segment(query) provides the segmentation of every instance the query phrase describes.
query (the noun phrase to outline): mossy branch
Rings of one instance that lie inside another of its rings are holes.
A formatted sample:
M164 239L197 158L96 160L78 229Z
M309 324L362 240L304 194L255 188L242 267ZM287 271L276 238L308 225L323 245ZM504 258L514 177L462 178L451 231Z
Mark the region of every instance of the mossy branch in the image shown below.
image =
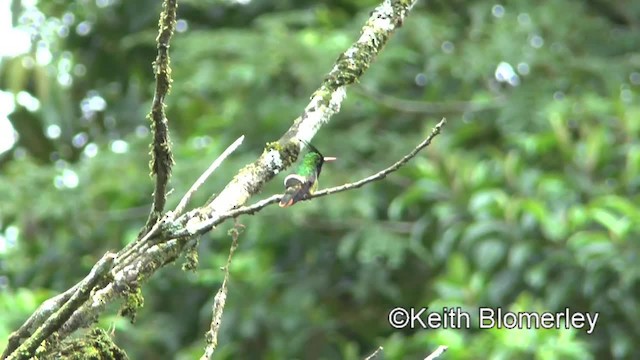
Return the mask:
M154 97L149 117L151 121L151 128L153 135L150 154L151 158L150 164L151 174L155 176L155 188L153 194L153 205L143 232L147 232L161 216L165 208L167 187L174 162L169 134L168 120L165 111L165 99L170 90L172 80L169 54L170 40L175 30L177 7L177 0L164 0L159 22L159 32L156 40L157 44L157 56L153 66L156 82Z

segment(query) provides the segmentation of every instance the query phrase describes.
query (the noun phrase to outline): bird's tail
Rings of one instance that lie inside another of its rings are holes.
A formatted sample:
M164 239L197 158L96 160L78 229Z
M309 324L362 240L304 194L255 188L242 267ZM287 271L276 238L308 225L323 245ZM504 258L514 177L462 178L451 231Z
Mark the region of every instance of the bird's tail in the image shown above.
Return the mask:
M281 199L279 203L279 206L285 208L283 207L288 207L294 204L294 200L296 194L294 189L290 188L289 187Z
M304 179L299 176L300 175L289 175L285 180L285 185L286 189L284 194L280 201L279 206L284 208L290 206L299 201L302 195L301 191L303 187Z

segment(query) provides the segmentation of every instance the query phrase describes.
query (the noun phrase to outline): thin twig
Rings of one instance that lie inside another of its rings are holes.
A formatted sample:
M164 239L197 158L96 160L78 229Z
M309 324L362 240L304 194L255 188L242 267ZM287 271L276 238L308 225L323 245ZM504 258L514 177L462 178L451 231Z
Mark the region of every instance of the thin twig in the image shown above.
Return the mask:
M383 352L383 347L381 346L379 346L373 353L364 359L365 360L372 360L376 358L377 358L377 356Z
M242 225L236 223L234 228L229 231L232 237L232 243L229 252L227 262L224 268L224 277L223 282L214 299L214 303L212 309L212 319L210 329L206 334L206 345L204 353L200 360L207 360L211 359L217 346L217 341L222 319L228 289L227 284L229 277L229 270L233 255L238 245L239 229Z
M360 187L370 182L380 180L384 178L389 174L397 170L418 154L417 153L429 145L433 139L440 133L442 128L446 123L446 119L444 117L432 130L431 134L426 139L416 146L413 150L391 166L373 175L356 182L326 189L317 192L313 194L312 198L315 198Z
M419 144L409 153L401 159L389 167L375 174L353 183L349 183L339 186L329 188L318 191L303 200L308 200L361 187L366 184L375 181L383 179L389 174L397 170L418 154L418 152L428 146L436 136L440 134L442 127L447 123L444 117L432 130L429 136ZM244 214L252 214L271 204L278 202L283 195L278 194L260 201L252 205L238 208L230 211L218 217L212 227L229 218L238 216Z
M168 121L166 116L164 100L171 87L171 73L169 51L170 41L175 29L176 22L177 0L165 0L159 22L159 32L156 40L158 53L153 66L156 79L156 85L150 116L152 122L153 140L151 147L151 173L156 176L153 205L145 227L145 231L151 228L161 215L164 210L167 186L171 173L171 169L174 163L169 135Z
M440 345L437 349L424 359L425 360L432 360L436 359L442 355L443 353L447 351L448 347L443 345Z
M44 340L63 325L77 308L82 303L88 298L93 288L111 269L116 255L112 253L106 253L94 266L91 271L80 284L77 290L62 307L51 316L36 330L32 336L21 345L7 358L8 360L25 359L31 358L36 350Z
M225 159L241 145L244 139L244 135L241 135L235 142L225 149L225 150L219 157L215 159L209 167L196 181L186 193L181 200L174 211L174 216L180 216L184 211L188 203L194 194L199 188L209 177L221 164Z

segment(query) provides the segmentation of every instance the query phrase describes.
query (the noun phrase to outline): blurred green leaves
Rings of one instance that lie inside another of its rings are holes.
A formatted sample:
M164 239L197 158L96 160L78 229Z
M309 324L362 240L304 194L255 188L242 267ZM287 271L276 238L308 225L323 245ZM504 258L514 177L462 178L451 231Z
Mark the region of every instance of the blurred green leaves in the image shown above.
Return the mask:
M389 359L424 357L440 345L448 345L447 358L621 359L634 357L640 317L638 307L640 194L639 96L638 7L631 1L619 3L558 1L539 4L521 0L502 5L486 1L421 1L362 80L362 91L351 91L340 113L317 136L313 144L341 160L323 170L322 187L354 181L383 169L409 151L443 115L450 122L433 144L405 167L378 183L286 209L271 208L239 220L246 228L234 259L218 354L219 358L363 358L381 345ZM36 50L0 63L0 87L14 93L28 92L42 104L35 112L22 107L10 118L21 137L19 145L0 166L0 235L18 230L17 242L0 248L0 314L12 314L0 321L0 343L47 295L64 290L85 275L95 258L132 240L146 217L152 188L147 166L149 137L144 117L150 103L158 2L40 2L36 4L48 23L68 28L66 37L47 29L46 35L52 59L48 64L36 63ZM167 108L177 162L169 208L227 144L243 133L247 139L195 196L193 204L201 204L223 187L236 171L259 154L265 142L277 139L301 110L339 53L355 38L374 1L311 2L286 0L243 4L225 1L182 2L178 16L185 21L171 48L174 81ZM224 225L201 239L199 273L181 273L178 266L161 271L144 290L146 302L135 325L115 319L103 319L102 326L116 325L116 341L134 358L192 358L198 356L208 324L212 299L222 280L230 239ZM600 311L596 335L564 330L395 330L386 323L387 312L395 306L437 308L459 306L474 314L481 305L524 311ZM495 72L502 61L512 67L516 86L497 80ZM264 188L264 196L282 191L281 177ZM85 112L87 99L102 98L106 106ZM78 177L75 188L56 181L71 172ZM432 110L424 113L404 107L406 99ZM49 125L59 126L60 137L46 137ZM127 150L118 152L115 141L125 142ZM373 92L392 97L381 102ZM66 73L72 82L58 81Z

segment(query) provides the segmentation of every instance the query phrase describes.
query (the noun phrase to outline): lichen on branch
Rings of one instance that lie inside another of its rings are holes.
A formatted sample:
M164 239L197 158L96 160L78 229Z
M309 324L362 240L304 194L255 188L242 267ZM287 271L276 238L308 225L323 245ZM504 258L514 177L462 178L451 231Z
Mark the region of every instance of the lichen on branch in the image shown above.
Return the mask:
M165 98L171 89L171 73L169 51L170 41L175 30L177 11L177 0L164 0L159 22L159 32L156 40L158 53L153 65L156 82L154 97L149 117L151 121L151 128L153 135L150 153L151 157L150 163L151 173L155 178L155 183L153 205L143 232L148 231L163 213L166 200L167 185L171 175L171 170L174 163L170 142L168 122L165 111Z

